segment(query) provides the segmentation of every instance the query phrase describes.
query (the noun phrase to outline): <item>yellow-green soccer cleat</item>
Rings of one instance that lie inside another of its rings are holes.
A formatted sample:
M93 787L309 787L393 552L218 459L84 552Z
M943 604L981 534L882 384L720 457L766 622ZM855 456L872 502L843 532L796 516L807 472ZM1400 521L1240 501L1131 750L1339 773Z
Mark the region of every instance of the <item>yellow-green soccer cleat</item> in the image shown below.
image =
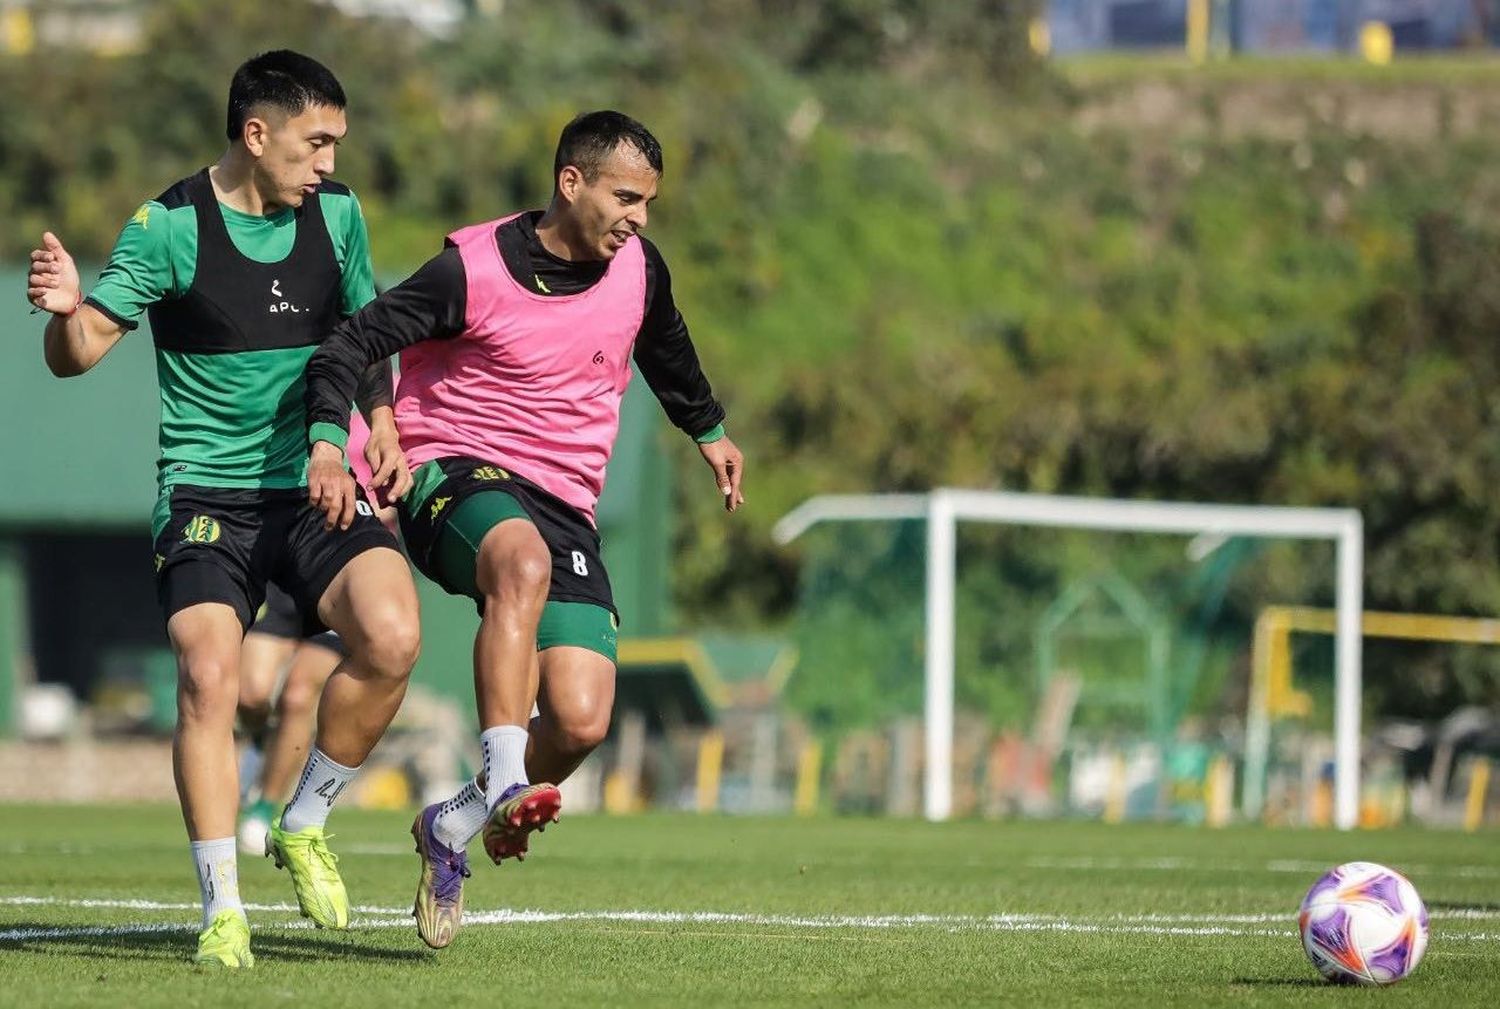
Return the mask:
M291 877L301 913L321 928L348 929L349 905L346 890L337 869L337 857L328 848L326 836L323 827L313 826L295 833L282 831L279 815L273 823L267 837L267 854L273 857L277 867L287 869Z
M253 967L254 959L250 949L250 934L247 919L241 910L229 909L217 913L207 928L199 934L197 952L193 959L194 964L235 969Z

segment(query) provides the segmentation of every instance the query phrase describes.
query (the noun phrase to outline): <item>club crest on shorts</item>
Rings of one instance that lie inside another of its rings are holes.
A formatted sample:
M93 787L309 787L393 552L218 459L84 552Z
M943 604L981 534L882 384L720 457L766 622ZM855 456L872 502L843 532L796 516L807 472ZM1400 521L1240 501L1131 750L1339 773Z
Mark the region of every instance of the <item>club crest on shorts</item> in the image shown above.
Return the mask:
M183 532L183 542L210 544L216 542L220 539L222 530L220 524L217 520L205 515L196 515L185 525Z

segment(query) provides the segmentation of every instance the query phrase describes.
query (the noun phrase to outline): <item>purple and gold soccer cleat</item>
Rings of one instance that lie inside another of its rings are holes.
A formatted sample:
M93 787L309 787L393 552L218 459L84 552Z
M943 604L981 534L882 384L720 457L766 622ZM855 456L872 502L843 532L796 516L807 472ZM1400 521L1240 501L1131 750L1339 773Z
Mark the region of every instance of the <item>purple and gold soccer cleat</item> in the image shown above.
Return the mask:
M420 938L431 948L440 949L450 944L461 925L464 880L470 875L465 851L451 849L435 836L433 826L442 804L436 803L424 808L414 822L411 829L422 864L413 912Z
M514 857L522 861L528 851L528 834L534 830L543 830L547 824L558 821L561 808L561 795L559 789L551 783L527 784L518 782L508 787L502 794L483 829L483 844L488 854L497 865L505 858Z

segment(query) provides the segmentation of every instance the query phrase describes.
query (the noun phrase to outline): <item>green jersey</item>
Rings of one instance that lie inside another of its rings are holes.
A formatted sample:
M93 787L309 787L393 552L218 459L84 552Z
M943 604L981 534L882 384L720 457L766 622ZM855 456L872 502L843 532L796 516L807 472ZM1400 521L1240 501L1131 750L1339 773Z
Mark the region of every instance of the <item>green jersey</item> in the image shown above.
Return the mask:
M126 328L134 330L143 311L150 311L156 353L161 407L159 480L163 490L178 483L227 488L288 488L305 484L308 449L303 411L304 367L315 348L340 317L351 315L374 298L367 232L357 199L347 188L327 181L299 207L262 217L249 215L218 203L204 170L142 205L124 227L88 303Z

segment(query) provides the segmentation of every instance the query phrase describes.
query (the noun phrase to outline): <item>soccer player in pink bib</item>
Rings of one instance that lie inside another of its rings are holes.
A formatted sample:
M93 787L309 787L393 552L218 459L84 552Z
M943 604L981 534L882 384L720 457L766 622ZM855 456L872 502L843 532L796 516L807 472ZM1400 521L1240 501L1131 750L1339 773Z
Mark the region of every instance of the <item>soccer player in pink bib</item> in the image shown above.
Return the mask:
M618 620L593 521L634 360L674 424L696 440L730 512L740 507L743 458L723 429L724 411L714 397L671 293L670 276L658 250L642 236L663 168L660 144L644 126L617 111L581 114L562 131L554 164L554 194L546 211L525 211L457 230L417 273L338 326L308 362L306 401L312 456L308 486L332 516L346 511L354 486L341 464L351 394L368 363L401 353L395 420L415 484L397 507L408 550L420 570L451 593L474 598L482 615L473 655L484 770L452 798L425 808L412 826L423 865L415 909L419 934L431 947L447 946L460 925L467 843L480 834L492 860L525 856L529 833L556 819L562 802L557 786L606 735L613 701Z

